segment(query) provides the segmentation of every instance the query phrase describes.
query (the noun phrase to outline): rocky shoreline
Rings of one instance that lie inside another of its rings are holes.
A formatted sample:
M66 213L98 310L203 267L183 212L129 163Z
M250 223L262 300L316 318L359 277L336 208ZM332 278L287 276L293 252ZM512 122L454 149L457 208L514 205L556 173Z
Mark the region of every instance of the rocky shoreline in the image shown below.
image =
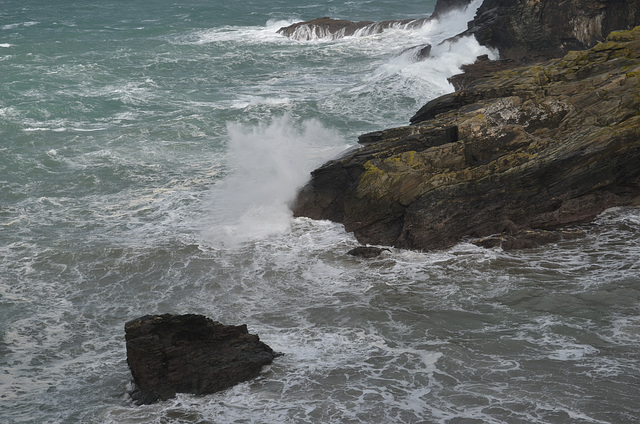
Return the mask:
M446 248L466 239L488 247L499 244L506 248L528 247L574 234L555 230L589 221L608 207L640 204L640 27L614 32L604 38L610 29L627 28L640 24L640 5L636 1L519 1L485 0L464 35L473 34L485 45L498 49L504 62L477 61L458 82L459 91L437 98L422 107L408 125L363 135L358 139L362 146L312 172L310 182L302 188L292 205L294 215L340 222L363 243L425 250Z

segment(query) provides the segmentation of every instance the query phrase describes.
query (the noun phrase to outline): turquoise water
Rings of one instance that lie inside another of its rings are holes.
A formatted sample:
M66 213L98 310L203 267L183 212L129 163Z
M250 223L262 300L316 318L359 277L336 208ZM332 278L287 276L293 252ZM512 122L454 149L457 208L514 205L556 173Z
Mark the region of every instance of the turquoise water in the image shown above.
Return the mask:
M0 421L10 423L335 423L352 422L371 423L627 423L639 418L640 374L639 208L608 211L577 240L520 252L481 249L464 243L444 252L392 251L371 262L344 256L357 242L337 224L292 218L286 205L313 168L354 145L358 134L405 123L425 101L452 90L445 78L486 50L470 39L437 45L465 28L474 8L422 28L334 40L294 41L275 34L282 25L323 16L355 20L417 19L432 12L434 1L313 2L135 1L0 2ZM276 350L285 353L257 379L209 397L180 396L174 400L136 408L127 397L131 387L124 343L124 322L151 313L200 313L227 324L245 324ZM406 49L428 42L434 45L434 59L415 63Z

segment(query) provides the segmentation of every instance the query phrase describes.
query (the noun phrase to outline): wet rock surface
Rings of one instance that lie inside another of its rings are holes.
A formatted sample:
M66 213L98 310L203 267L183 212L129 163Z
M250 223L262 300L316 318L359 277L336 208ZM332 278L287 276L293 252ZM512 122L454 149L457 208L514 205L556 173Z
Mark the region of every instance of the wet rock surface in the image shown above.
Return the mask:
M356 34L367 35L379 33L390 28L416 28L421 26L433 19L439 19L445 14L456 9L461 9L469 5L472 0L438 0L431 16L418 19L390 20L378 22L370 21L363 21L355 22L347 20L324 17L302 22L298 22L288 26L280 28L277 33L296 40L311 40L319 38L326 38L333 39L356 35ZM430 50L430 45L427 50L421 50L422 58L427 57Z
M479 8L473 20L468 23L468 30L457 36L473 35L482 45L497 50L500 56L500 61L491 61L486 57L479 57L475 63L461 67L463 72L448 79L458 91L479 78L495 72L563 56L570 51L588 49L603 41L609 33L615 30L629 30L640 24L640 1L628 0L569 0L565 1L549 0L485 0Z
M383 252L388 251L390 252L390 250L386 248L382 248L370 246L359 246L352 249L347 253L352 256L364 258L374 258L380 256Z
M608 207L639 204L640 197L640 27L633 30L612 33L607 40L589 50L569 52L565 57L530 66L512 68L466 83L466 88L427 103L411 120L412 125L379 131L361 136L362 147L351 151L315 170L309 183L302 189L292 207L295 215L340 222L364 244L387 245L418 249L446 248L466 238L480 238L502 233L512 238L531 230L550 231L565 226L589 221ZM536 243L521 243L525 248ZM545 235L541 241L554 239Z
M210 394L227 388L257 376L264 365L269 365L278 354L260 340L258 336L248 333L246 325L234 326L224 325L200 315L166 315L149 315L129 321L125 324L125 334L127 353L127 361L135 383L135 390L131 392L132 399L138 404L149 404L159 400L165 400L174 397L176 393L190 393L198 395Z
M640 2L636 0L500 0L484 0L478 10L474 19L468 24L469 29L464 35L473 34L482 45L498 49L502 59L530 62L560 57L573 50L583 50L594 46L605 39L611 31L630 29L640 24Z

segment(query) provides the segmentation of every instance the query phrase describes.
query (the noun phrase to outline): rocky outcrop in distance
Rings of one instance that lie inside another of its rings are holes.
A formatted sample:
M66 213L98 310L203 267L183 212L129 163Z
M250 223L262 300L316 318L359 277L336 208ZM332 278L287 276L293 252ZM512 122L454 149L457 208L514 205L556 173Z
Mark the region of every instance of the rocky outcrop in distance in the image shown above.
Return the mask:
M472 0L438 0L433 13L428 17L417 19L391 20L379 22L369 21L363 21L355 22L347 20L335 19L324 17L302 22L295 23L289 26L280 28L277 33L296 40L305 41L319 39L336 39L348 36L363 36L380 33L389 28L404 29L418 28L422 26L433 19L439 19L442 15L455 9L461 9L469 5Z
M137 404L149 404L159 400L165 400L174 397L176 393L189 393L199 395L214 393L255 377L260 373L263 366L271 363L278 354L260 340L258 336L248 333L246 325L230 326L221 324L201 315L149 315L129 321L125 325L127 360L136 388L129 394Z
M277 33L288 37L297 40L305 41L319 39L334 39L357 35L367 35L379 33L391 27L400 28L405 27L416 20L388 21L381 22L365 21L354 22L346 20L333 19L328 17L323 17L308 21L295 23L286 27L280 28Z
M640 31L640 27L633 30L612 33L607 40L588 50L569 52L562 58L535 65L504 70L469 83L464 89L429 102L411 120L411 125L374 132L360 137L361 148L352 151L312 172L311 181L301 189L292 206L295 215L340 222L363 243L424 250L447 248L465 239L490 238L506 247L526 247L559 238L555 229L589 221L608 207L640 204ZM533 6L551 3L539 0L529 3Z

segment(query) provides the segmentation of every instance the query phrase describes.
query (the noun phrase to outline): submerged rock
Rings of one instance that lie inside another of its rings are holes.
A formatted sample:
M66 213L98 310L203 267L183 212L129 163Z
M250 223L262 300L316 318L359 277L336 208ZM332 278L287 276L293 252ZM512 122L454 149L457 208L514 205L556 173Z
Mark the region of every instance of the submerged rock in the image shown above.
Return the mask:
M401 55L407 55L414 61L421 61L426 59L430 57L431 55L432 46L429 44L424 44L416 46L405 49L401 53Z
M148 404L160 400L167 400L177 393L208 394L225 389L243 381L256 377L264 365L269 365L277 355L271 348L259 340L259 336L248 333L246 325L234 326L227 326L200 315L149 315L129 321L125 325L125 334L127 353L127 359L136 387L130 396L139 404Z
M543 244L559 242L563 240L572 240L584 236L584 231L574 229L572 230L556 230L552 231L546 230L522 230L514 234L498 234L476 239L469 240L470 243L480 247L491 248L499 247L505 250L510 250L536 247Z
M433 249L450 247L464 238L480 238L495 234L510 234L512 238L529 230L549 230L590 220L608 207L640 204L640 26L633 30L612 33L607 40L589 50L569 52L565 57L538 65L502 71L471 83L464 89L429 102L411 119L412 125L375 132L360 137L362 146L312 172L312 179L299 193L292 207L295 215L340 222L364 244L391 245L404 248Z
M390 251L389 249L369 246L361 246L354 248L347 252L349 255L358 257L367 258L372 258L377 257L385 251Z

